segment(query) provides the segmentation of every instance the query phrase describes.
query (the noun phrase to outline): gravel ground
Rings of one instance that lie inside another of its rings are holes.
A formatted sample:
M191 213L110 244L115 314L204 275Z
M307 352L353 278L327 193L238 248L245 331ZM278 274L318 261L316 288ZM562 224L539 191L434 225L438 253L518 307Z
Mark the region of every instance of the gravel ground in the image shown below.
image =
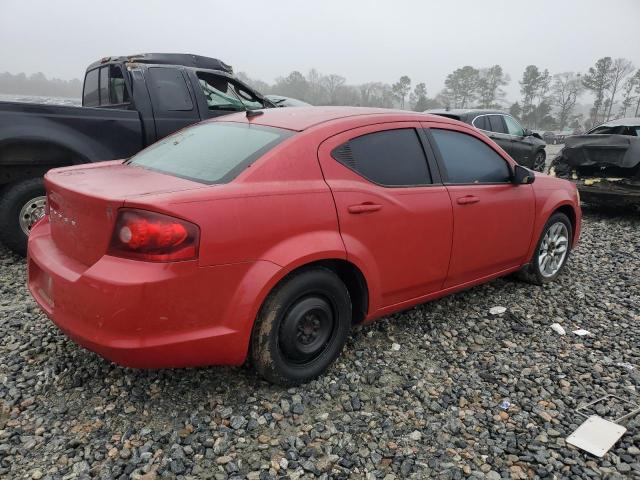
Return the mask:
M600 460L566 444L565 438L583 421L574 411L578 404L611 393L637 402L640 385L640 217L636 214L610 214L586 211L581 246L556 284L536 288L507 278L389 317L355 331L340 359L326 376L303 387L287 390L264 383L246 368L210 368L185 370L139 371L120 368L71 343L40 313L25 289L25 262L0 249L0 478L8 478L342 478L640 478L640 415L627 423L628 433ZM616 404L599 408L598 414L609 418L616 412ZM549 327L555 321L567 328L567 335L560 336ZM492 316L488 310L495 305L507 307L506 314ZM570 331L580 326L594 335L580 338Z

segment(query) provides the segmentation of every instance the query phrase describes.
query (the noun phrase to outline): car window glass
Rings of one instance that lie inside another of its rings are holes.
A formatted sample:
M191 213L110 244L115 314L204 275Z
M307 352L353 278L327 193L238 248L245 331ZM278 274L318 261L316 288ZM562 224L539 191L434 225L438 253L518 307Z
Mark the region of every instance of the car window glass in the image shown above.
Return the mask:
M472 184L477 183L505 183L510 181L510 169L507 163L501 156L485 143L470 135L455 131L439 129L431 129L432 133L446 170L448 183Z
M524 136L524 130L518 122L513 118L509 116L503 116L504 120L506 124L508 132L511 135L520 137Z
M83 96L83 106L92 107L99 105L98 80L99 69L95 69L88 72L85 77Z
M208 106L209 110L226 110L239 111L247 109L256 109L263 108L263 103L251 92L240 85L235 83L226 77L219 75L211 74L203 72L197 72L197 76Z
M99 85L100 105L109 105L109 68L107 67L100 68L99 81Z
M130 99L126 87L121 68L117 66L111 65L109 73L109 103L114 104L118 104L129 103Z
M187 128L165 138L131 158L130 164L167 174L207 184L228 183L246 168L279 143L294 134L290 131L271 127L250 124L236 123L210 122L212 123L203 123Z
M489 115L488 117L490 124L490 130L497 133L507 133L503 120L501 115Z
M483 115L476 117L473 121L473 125L477 128L482 130L489 131L491 130L488 119L488 116L484 115Z
M191 111L193 107L192 101L184 79L180 71L174 68L156 67L150 67L148 71L149 80L148 85L153 94L156 103L162 111Z
M352 139L333 150L332 155L336 160L372 182L386 186L400 186L423 185L432 183L424 152L416 131L412 129L401 129L387 130L368 134Z

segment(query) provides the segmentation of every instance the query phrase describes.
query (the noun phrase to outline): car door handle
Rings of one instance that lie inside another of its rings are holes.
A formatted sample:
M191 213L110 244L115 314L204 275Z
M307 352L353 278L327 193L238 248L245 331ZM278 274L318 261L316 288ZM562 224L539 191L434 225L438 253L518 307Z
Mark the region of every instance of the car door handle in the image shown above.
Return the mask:
M466 204L470 204L479 202L479 198L473 195L466 195L468 196L461 197L457 199L457 203L462 205Z
M358 214L362 213L379 211L382 207L382 205L366 202L361 204L348 206L348 212L354 214Z

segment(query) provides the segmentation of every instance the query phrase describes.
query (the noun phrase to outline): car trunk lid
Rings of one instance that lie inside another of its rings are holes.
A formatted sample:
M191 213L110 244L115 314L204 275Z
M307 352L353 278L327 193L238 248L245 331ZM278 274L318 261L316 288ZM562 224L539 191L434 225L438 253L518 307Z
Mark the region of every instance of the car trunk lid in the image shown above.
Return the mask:
M49 206L49 212L52 238L57 247L68 256L88 266L92 265L106 253L108 247L119 208L130 198L207 187L202 184L123 164L120 160L80 167L74 167L51 170L45 177Z

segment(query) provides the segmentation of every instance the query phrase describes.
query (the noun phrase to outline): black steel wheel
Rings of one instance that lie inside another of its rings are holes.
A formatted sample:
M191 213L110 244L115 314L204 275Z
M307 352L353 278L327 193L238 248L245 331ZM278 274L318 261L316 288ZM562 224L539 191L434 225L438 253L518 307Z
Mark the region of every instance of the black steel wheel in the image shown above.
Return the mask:
M307 382L323 373L339 355L347 339L351 324L351 302L347 288L334 272L326 268L316 267L297 272L284 279L266 299L256 320L251 338L251 361L260 375L271 382L283 385L294 385Z

